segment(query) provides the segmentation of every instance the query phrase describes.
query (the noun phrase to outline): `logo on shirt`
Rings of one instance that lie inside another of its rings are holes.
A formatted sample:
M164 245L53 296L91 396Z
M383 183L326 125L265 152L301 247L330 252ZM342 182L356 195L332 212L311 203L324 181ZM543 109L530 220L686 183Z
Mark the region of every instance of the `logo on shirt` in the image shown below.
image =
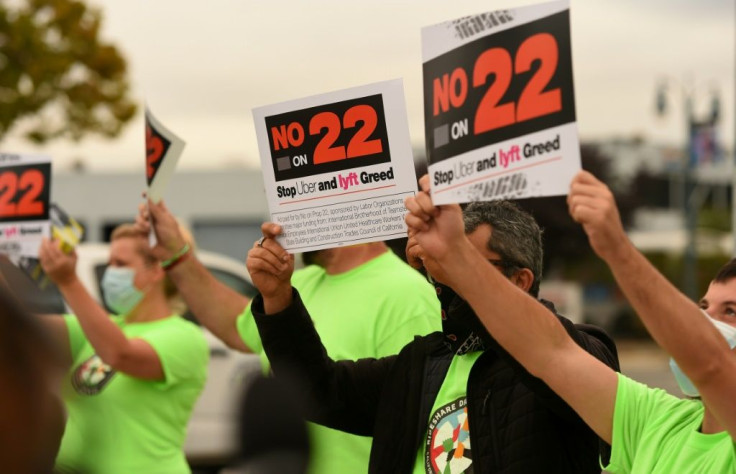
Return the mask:
M99 356L95 354L81 364L74 370L71 380L73 388L80 394L85 395L95 395L101 392L103 388L107 385L116 373L109 365L105 364Z
M473 474L467 411L467 397L462 397L452 402L447 404L435 411L430 420L425 450L425 473L430 474Z

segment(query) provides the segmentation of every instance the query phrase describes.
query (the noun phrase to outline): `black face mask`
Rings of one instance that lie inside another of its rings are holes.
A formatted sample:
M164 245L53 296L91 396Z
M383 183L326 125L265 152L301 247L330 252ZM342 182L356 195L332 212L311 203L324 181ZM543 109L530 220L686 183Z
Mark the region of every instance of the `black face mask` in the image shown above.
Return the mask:
M445 336L445 342L453 353L459 355L475 351L482 351L490 347L491 337L474 312L470 305L460 297L449 287L438 282L434 282L438 297L441 303L443 332Z
M303 252L302 255L302 261L305 267L314 264L318 264L318 255L319 251L310 251L308 252Z

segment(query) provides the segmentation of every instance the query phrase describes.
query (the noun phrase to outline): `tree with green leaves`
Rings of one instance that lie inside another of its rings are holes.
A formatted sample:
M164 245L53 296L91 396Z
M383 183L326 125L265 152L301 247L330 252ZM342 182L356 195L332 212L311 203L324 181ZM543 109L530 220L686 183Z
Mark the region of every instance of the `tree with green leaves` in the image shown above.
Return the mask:
M125 59L114 45L103 41L99 36L102 18L100 12L87 6L80 0L19 0L11 2L0 1L0 142L14 127L29 140L40 144L61 137L77 140L90 133L111 137L117 136L136 111L136 107L129 94Z

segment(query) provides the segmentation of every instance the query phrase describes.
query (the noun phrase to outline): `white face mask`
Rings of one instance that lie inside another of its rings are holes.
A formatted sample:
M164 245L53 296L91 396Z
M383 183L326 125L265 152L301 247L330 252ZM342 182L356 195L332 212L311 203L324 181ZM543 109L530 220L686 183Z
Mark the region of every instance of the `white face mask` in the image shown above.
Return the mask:
M135 308L144 296L144 293L136 288L133 282L135 276L135 272L132 268L108 266L104 273L101 283L104 298L106 305L117 314L123 315L127 314Z
M700 395L696 387L684 373L677 364L674 359L670 358L670 367L681 390L686 396L693 397L699 397ZM736 346L736 328L730 325L714 319L709 316L704 310L701 310L710 322L714 324L727 341L731 350Z

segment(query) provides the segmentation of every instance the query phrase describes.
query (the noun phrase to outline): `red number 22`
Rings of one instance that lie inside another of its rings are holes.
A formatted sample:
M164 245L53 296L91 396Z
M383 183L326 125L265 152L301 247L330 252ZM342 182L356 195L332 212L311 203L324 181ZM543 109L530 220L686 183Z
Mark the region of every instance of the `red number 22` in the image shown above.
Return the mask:
M381 139L366 140L374 131L378 122L377 114L374 108L368 105L356 105L346 111L343 118L343 124L345 128L354 128L360 120L363 124L351 139L346 150L345 146L332 146L341 133L341 125L339 116L332 112L322 112L311 118L309 125L309 135L317 135L326 127L327 131L315 148L313 163L318 164L380 153L382 149Z
M12 171L7 171L0 174L0 214L0 218L5 217L16 217L41 215L44 214L44 204L37 199L44 187L44 176L39 170L29 169L22 173L19 180L17 174ZM25 192L17 203L10 202L19 190Z
M490 74L495 74L495 79L484 95L476 111L474 125L474 133L478 134L515 123L531 119L559 111L562 107L560 89L556 88L549 91L543 91L555 73L558 61L558 47L554 36L547 33L540 33L527 38L520 46L517 52L514 73L519 74L529 71L534 60L540 60L540 67L526 85L520 96L514 114L514 103L497 104L505 93L511 81L511 57L504 48L493 48L484 52L477 58L473 73L473 87L483 86Z

